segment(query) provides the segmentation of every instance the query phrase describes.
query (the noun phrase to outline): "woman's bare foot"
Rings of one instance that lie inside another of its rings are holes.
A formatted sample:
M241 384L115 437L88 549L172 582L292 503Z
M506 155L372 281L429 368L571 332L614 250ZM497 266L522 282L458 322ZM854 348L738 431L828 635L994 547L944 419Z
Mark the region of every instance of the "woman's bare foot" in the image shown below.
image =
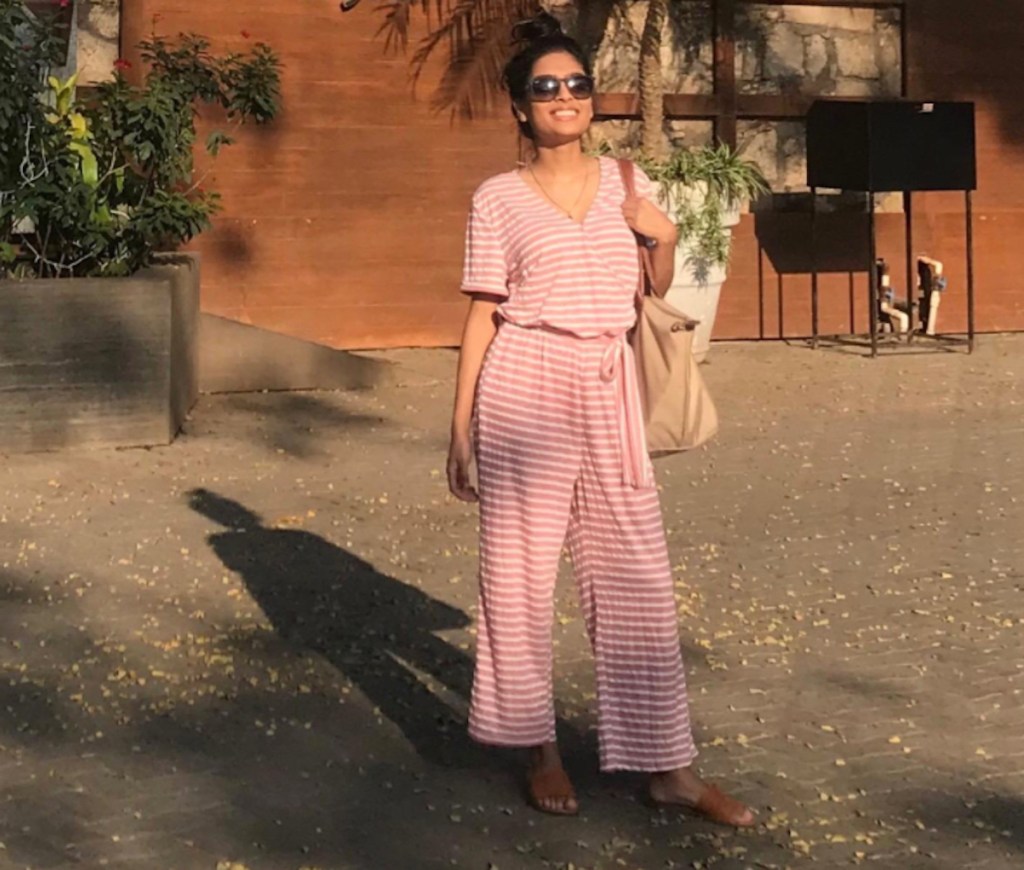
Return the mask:
M578 813L579 807L573 786L564 769L556 743L552 742L530 749L527 773L527 789L531 805L540 811L558 815L574 815Z
M753 812L741 802L728 796L715 785L706 783L689 768L680 768L675 770L652 774L649 787L651 799L656 803L684 806L716 822L737 827L750 827L756 822Z

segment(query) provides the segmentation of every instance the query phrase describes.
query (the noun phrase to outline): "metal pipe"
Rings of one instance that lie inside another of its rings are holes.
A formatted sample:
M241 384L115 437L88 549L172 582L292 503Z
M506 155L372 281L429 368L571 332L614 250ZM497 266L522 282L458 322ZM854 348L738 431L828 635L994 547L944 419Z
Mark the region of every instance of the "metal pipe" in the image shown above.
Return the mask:
M763 340L766 338L765 331L765 314L764 307L765 303L764 270L764 249L759 238L758 240L758 282L759 338Z
M968 314L968 352L973 354L975 342L975 323L974 310L975 294L973 220L973 191L966 190L966 235L967 257L967 292Z
M910 319L910 327L908 333L908 342L912 341L915 330L914 325L914 306L915 268L913 252L913 197L911 191L905 191L904 196L906 259L906 312Z
M811 292L812 336L812 348L818 348L819 326L819 283L817 253L817 187L811 187L811 218L810 237L811 259Z
M877 333L879 298L876 264L877 257L875 231L875 208L873 192L868 191L868 228L869 260L869 323L871 350L871 357L877 357L878 351L878 337Z

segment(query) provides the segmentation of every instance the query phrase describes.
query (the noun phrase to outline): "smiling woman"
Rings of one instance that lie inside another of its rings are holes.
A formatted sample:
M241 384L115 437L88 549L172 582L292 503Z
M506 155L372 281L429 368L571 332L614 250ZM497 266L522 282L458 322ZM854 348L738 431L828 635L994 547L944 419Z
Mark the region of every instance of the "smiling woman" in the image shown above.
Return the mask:
M448 468L449 485L455 497L480 504L480 622L469 728L475 740L496 746L528 748L527 789L533 807L560 816L578 812L578 801L557 749L552 693L551 628L554 584L562 547L567 542L597 665L601 768L649 772L652 799L686 805L717 821L742 827L753 823L751 811L700 779L690 768L697 752L691 734L670 567L652 463L635 436L642 411L627 334L636 321L637 234L653 244L653 290L661 296L672 280L676 225L651 200L651 181L635 167L636 194L628 192L615 160L584 155L581 142L594 116L593 83L585 53L545 14L514 29L521 46L504 71L516 123L535 148L532 158L520 168L488 178L475 192L469 219L462 291L472 298L462 341ZM478 466L478 489L469 483L472 457Z

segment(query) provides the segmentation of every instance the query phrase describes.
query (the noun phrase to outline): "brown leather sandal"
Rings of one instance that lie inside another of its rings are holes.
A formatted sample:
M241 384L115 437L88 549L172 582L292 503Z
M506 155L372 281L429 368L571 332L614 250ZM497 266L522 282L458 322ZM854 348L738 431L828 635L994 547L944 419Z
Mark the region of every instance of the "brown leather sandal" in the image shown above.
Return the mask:
M578 814L579 809L575 791L565 770L560 767L547 767L527 772L527 792L530 805L541 812L554 815L574 816ZM554 809L544 805L545 799L555 799L564 803L572 800L577 805L570 809Z
M756 817L751 809L740 801L725 794L717 785L708 784L695 804L671 801L659 801L651 797L652 803L657 806L670 806L682 808L716 823L739 828L752 827L756 824ZM746 812L751 812L752 818L748 821L742 820Z

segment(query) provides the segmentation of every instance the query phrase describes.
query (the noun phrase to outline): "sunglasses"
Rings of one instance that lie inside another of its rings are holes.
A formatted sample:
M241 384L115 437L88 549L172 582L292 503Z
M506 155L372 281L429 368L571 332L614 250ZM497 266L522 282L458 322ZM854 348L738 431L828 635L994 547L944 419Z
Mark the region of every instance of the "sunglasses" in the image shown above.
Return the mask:
M559 95L562 83L565 83L569 93L573 98L583 100L591 98L594 94L595 84L593 77L583 73L575 73L564 78L560 78L553 75L543 75L535 77L529 82L528 94L531 101L540 102L554 101Z

